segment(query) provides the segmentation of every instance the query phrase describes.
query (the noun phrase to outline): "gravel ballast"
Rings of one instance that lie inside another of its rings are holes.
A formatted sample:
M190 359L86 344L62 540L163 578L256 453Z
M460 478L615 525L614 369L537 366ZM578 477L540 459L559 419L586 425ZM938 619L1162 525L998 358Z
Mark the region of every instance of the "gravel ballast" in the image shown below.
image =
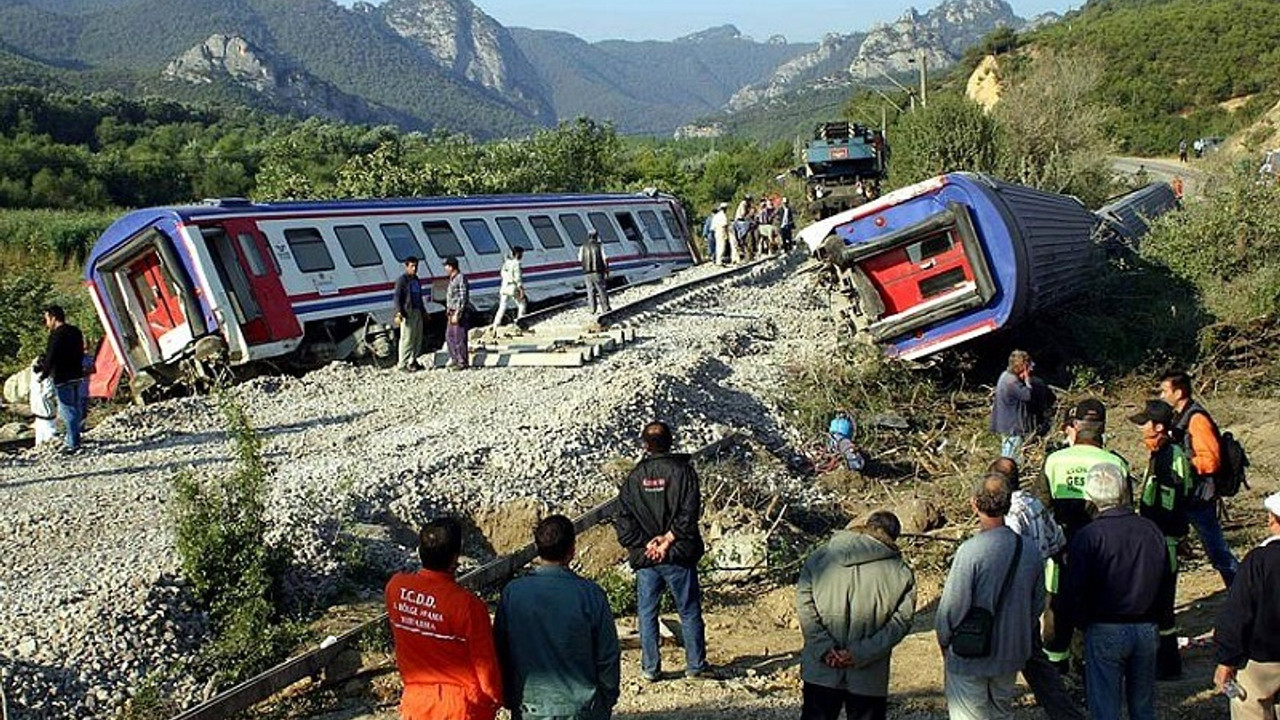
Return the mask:
M383 526L387 537L405 541L423 521L445 511L468 514L520 498L574 511L613 492L613 483L599 469L612 458L638 456L637 433L644 422L658 417L675 425L680 448L692 449L737 430L782 453L805 444L776 405L788 365L835 350L838 330L794 257L765 263L744 274L676 299L634 321L639 340L582 368L495 368L411 374L337 362L303 377L259 377L235 389L263 439L271 474L267 510L272 528L270 541L293 549L296 568L291 586L300 598L324 598L336 588L349 548L341 541L352 526ZM88 432L86 452L67 458L46 447L0 459L0 675L12 719L113 717L147 676L159 677L179 703L192 704L211 690L175 668L207 639L207 618L196 610L178 569L169 512L171 478L180 471L219 472L230 463L230 446L215 402L201 396L126 409ZM389 572L413 548L384 541L366 549L365 560ZM655 292L668 284L719 270L704 265L666 282L615 293L615 306ZM801 478L778 477L777 489L797 497L810 492ZM574 308L545 321L556 324L586 323L586 311Z

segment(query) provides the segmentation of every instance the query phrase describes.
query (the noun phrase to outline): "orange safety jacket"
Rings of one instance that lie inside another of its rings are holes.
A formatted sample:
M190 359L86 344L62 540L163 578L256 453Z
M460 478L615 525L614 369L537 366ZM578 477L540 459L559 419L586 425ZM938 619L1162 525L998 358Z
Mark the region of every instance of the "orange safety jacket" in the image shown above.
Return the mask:
M1192 411L1185 431L1190 441L1189 446L1191 461L1197 475L1202 477L1216 475L1221 468L1221 453L1217 429L1207 414L1202 411Z
M387 584L385 598L394 640L396 660L405 687L400 710L403 720L493 720L502 701L501 672L496 656L490 619L486 605L476 596L456 583L451 573L423 569L415 574L397 573Z

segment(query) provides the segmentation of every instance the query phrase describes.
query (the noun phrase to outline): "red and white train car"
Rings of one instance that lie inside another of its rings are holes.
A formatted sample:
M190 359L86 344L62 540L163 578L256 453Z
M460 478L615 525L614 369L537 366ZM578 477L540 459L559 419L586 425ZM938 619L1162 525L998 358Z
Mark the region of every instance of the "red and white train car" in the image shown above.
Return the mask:
M496 307L502 261L512 248L525 247L524 274L528 299L535 301L577 293L584 287L577 254L590 229L598 230L615 282L632 283L661 276L692 264L689 226L682 206L671 196L651 192L638 194L492 196L254 204L240 199L210 201L200 205L136 210L116 221L95 244L87 260L85 280L107 334L98 369L115 365L134 379L134 390L208 376L213 362L236 368L261 363L306 368L336 359L393 353L392 288L406 257L418 256L420 280L429 299L428 311L444 310L429 292L444 277L443 258L455 255L470 282L473 303L481 312Z

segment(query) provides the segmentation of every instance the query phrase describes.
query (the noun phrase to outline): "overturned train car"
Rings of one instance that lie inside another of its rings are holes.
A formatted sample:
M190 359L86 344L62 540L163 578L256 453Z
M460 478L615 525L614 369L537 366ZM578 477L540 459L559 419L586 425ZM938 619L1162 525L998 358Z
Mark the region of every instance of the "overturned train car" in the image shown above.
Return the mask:
M845 313L858 332L883 345L887 354L904 359L918 359L995 331L1011 328L1078 292L1099 270L1107 255L1095 234L1102 219L1074 198L1000 181L977 173L951 173L900 189L871 202L806 227L799 235L814 255L825 262L842 298L848 301Z
M407 256L420 258L419 276L429 312L441 310L445 257L457 257L470 282L475 309L484 311L496 306L502 261L510 249L523 247L526 295L532 302L575 293L584 286L577 253L592 228L598 232L615 282L635 282L662 276L692 264L688 223L681 205L671 196L651 192L639 194L509 196L257 204L238 199L211 201L201 205L137 210L116 221L99 239L86 260L85 281L107 336L98 357L99 372L129 375L135 396L154 386L189 385L263 367L306 369L334 360L365 355L390 356L394 351L392 288ZM99 383L100 395L114 392L112 385Z

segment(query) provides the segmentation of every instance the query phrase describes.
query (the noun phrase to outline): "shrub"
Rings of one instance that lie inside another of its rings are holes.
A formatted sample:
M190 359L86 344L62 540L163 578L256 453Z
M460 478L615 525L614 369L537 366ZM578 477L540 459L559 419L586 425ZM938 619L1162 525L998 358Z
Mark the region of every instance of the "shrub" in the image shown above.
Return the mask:
M268 547L265 541L266 522L263 503L267 473L261 452L261 441L239 402L231 394L220 394L218 400L235 452L235 464L229 473L205 478L189 471L175 478L176 498L174 516L176 543L183 571L199 601L209 610L214 640L204 656L219 685L256 673L282 658L300 638L300 626L282 618L279 586L289 558L279 549Z
M941 174L958 171L993 172L997 166L999 138L997 124L977 103L958 95L941 94L930 98L928 107L901 115L890 132L892 155L890 163L890 185L899 187Z

